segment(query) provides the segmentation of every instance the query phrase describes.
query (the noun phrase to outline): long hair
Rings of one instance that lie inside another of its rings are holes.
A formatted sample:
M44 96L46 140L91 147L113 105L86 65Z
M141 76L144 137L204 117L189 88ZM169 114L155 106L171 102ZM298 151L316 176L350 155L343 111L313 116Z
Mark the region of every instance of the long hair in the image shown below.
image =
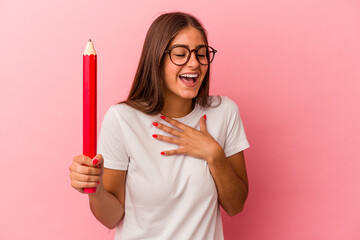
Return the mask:
M178 32L187 27L191 26L199 30L203 37L207 46L208 44L206 31L198 20L193 16L189 14L178 12L162 14L153 22L148 31L145 39L139 63L130 92L129 93L127 100L122 102L145 113L154 115L160 113L164 106L164 99L162 94L162 90L165 86L165 82L163 78L163 72L162 67L165 54L164 53L172 39L176 36ZM204 107L209 107L209 83L210 67L209 67L199 90L197 97L193 99L193 104L197 103Z

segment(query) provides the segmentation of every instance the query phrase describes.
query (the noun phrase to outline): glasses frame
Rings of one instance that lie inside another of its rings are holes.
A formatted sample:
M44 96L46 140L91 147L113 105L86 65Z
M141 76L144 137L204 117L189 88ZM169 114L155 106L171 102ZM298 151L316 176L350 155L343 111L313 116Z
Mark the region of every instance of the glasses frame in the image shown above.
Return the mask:
M209 65L213 60L217 51L213 48L209 46L203 45L201 45L197 47L194 49L190 49L185 45L174 45L169 49L164 52L168 54L170 59L172 63L178 66L182 66L186 64L187 64L191 57L191 53L194 52L197 60L201 65ZM187 59L185 63L181 64L177 64L172 60L171 55L171 51L177 47L181 47L186 48L189 52L188 58ZM212 53L213 53L213 55L212 59L209 59L209 62L206 64L201 63L198 57L198 51L204 47L210 49L209 54Z

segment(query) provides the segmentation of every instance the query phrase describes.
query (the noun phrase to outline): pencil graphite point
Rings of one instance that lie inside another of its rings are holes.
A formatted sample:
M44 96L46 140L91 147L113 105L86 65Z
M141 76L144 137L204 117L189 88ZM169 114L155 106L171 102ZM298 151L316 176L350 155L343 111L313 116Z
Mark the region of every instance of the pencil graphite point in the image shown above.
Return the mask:
M88 42L91 42L91 39L89 39Z

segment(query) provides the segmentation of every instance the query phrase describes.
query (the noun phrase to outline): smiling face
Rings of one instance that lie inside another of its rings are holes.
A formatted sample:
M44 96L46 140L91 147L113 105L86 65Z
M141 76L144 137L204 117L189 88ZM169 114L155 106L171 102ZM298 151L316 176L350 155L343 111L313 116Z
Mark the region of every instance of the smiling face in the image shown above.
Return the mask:
M182 66L178 66L173 63L170 59L169 54L164 55L163 71L165 83L165 89L163 89L163 95L165 102L174 101L174 100L185 101L191 100L197 96L199 90L208 69L208 65L201 65L196 58L195 53L196 52L192 52L189 60L186 64ZM190 49L195 49L200 46L206 44L203 36L200 31L193 27L189 26L181 30L170 43L168 49L176 45L182 45L186 46Z

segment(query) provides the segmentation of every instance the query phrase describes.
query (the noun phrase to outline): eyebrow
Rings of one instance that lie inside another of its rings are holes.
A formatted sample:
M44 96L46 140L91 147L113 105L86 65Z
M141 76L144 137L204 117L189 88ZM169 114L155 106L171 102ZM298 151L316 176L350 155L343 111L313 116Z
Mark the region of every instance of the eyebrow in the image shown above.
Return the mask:
M179 47L185 47L189 49L190 49L190 46L189 45L179 44L175 44L171 46L168 48ZM197 46L196 45L195 49L206 46L205 44L202 44Z

